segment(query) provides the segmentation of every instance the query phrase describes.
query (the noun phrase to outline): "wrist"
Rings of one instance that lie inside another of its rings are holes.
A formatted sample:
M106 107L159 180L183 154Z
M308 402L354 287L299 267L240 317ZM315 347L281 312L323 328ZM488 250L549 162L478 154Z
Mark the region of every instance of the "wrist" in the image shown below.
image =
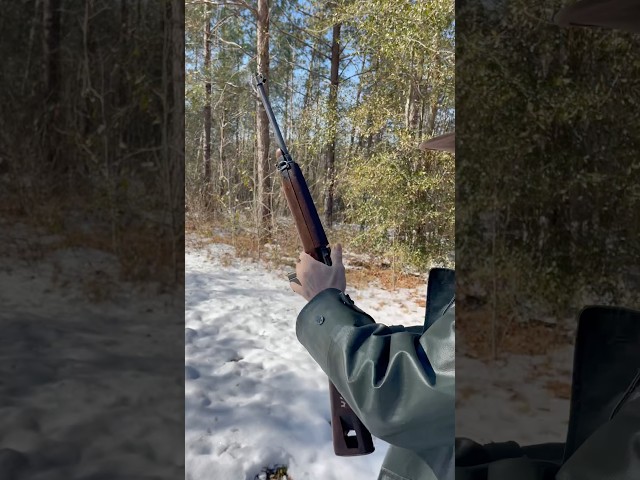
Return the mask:
M307 300L309 302L313 301L315 299L320 296L325 292L329 291L329 290L333 291L338 294L342 293L343 291L335 287L331 286L324 288L309 293Z

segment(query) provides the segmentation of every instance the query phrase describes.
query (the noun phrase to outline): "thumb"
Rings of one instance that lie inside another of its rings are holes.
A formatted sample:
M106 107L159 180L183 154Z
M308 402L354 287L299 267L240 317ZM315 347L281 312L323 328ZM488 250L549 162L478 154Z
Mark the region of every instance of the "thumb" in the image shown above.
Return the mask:
M279 147L276 151L276 159L280 159L278 158L282 157L282 152L280 148Z
M334 247L331 252L332 265L336 265L338 264L342 265L342 245L339 243L334 246Z

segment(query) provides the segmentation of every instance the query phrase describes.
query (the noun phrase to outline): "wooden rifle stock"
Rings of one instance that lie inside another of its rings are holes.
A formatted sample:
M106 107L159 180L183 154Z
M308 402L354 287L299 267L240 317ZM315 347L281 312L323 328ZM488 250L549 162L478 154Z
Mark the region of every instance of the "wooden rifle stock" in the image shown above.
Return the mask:
M278 162L277 167L282 179L282 187L290 210L294 218L297 230L303 246L304 251L320 262L331 266L330 247L306 182L298 165L292 159L287 149L276 121L264 88L265 79L258 73L257 78L257 88L260 93L263 105L266 111L282 152L282 157ZM353 456L371 454L374 450L373 441L370 433L331 382L329 386L331 409L331 420L334 451L337 456Z

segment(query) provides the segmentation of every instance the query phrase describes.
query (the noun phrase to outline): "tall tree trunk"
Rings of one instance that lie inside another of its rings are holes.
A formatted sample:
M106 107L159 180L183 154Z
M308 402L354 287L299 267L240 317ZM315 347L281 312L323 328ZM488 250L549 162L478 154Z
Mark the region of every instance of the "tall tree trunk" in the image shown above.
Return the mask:
M309 155L310 133L311 128L309 118L313 91L313 87L317 87L316 77L318 50L318 43L315 39L311 53L311 58L309 64L308 75L305 84L305 91L303 99L301 115L301 123L304 127L299 130L300 152L300 156L306 160L308 165L311 165ZM311 175L307 179L311 193L314 194L314 181L317 176L311 179ZM314 169L308 169L310 175Z
M423 99L421 103L419 120L418 131L418 137L417 137L419 141L422 141L424 135L423 135L425 123L424 122L426 115L427 101L427 97L423 97Z
M354 107L356 110L360 104L360 100L362 92L362 74L364 71L366 63L366 57L365 55L360 69L358 79L359 77L356 96ZM353 152L354 143L356 134L356 129L355 124L351 128L349 147L347 155L347 162L350 159Z
M285 79L284 101L285 105L283 116L283 124L282 128L283 132L283 136L286 143L289 144L288 140L289 134L288 126L289 124L289 117L290 113L289 108L289 99L288 95L289 89L289 76L287 75Z
M328 105L329 129L330 133L328 143L325 148L325 156L327 169L326 174L326 184L324 204L324 213L326 225L331 228L333 224L333 214L335 186L335 153L337 137L338 118L337 109L337 100L339 81L340 47L340 38L341 24L339 23L333 26L331 54L331 64L330 85Z
M56 132L56 125L59 120L60 110L60 90L59 81L61 24L61 0L44 0L43 7L44 41L43 45L44 63L45 104L48 108L46 115L45 155L48 165L58 170L66 170L65 166L57 162L57 150L58 144Z
M370 131L372 126L373 121L371 112L369 112L366 118L366 122L365 126L366 136L361 135L358 145L360 149L364 148L367 155L370 154L371 149L373 144L373 135ZM373 82L369 87L370 91L375 90L376 80L378 77L378 72L380 64L380 57L375 55L375 59L371 70Z
M24 79L22 84L21 95L25 95L29 77L31 70L30 70L32 58L32 54L34 42L36 37L36 29L39 24L38 19L39 21L38 15L40 14L40 10L41 0L34 0L34 18L31 19L31 23L29 36L28 49L27 48L28 54L26 61Z
M225 135L225 124L227 109L223 108L220 114L219 139L219 175L218 196L222 202L222 200L225 194L229 188L229 177L227 179L224 171L225 157L224 159ZM227 184L225 189L225 179Z
M257 99L257 192L256 205L260 238L264 238L269 235L271 210L269 199L270 186L269 167L269 150L270 146L268 117L262 103ZM257 21L257 68L268 80L269 76L269 25L270 17L268 0L258 0ZM267 95L269 84L267 81L265 88Z
M289 144L293 129L293 103L295 74L295 67L291 67L286 81L285 98L284 139L288 146ZM295 50L292 55L292 65L296 63Z
M438 112L439 108L438 109L438 104L434 102L431 106L429 115L429 119L427 124L426 131L427 135L431 136L434 135L435 125Z
M114 130L111 135L113 147L112 151L116 163L116 172L120 175L120 159L122 155L121 151L124 145L128 145L127 129L121 127L122 123L120 119L125 118L124 112L128 106L127 93L126 64L131 47L128 34L129 28L129 23L128 0L121 0L120 5L120 26L118 48L118 54L119 58L113 72L114 76L114 84L117 91L115 102L115 121Z
M414 59L414 54L412 51L412 60L411 58L413 72L408 95L407 97L405 114L406 116L406 127L411 137L416 138L418 134L418 126L420 118L421 102L420 83L422 75L422 69L424 60L421 57L418 61L418 64L414 67L413 63Z
M205 8L205 30L204 34L205 54L204 63L205 85L205 103L203 111L204 129L204 185L205 205L209 208L212 193L210 187L212 176L211 145L211 95L212 91L210 66L211 64L211 20L208 8Z
M170 192L173 238L173 258L175 281L184 283L184 229L185 185L185 104L184 100L185 66L184 62L185 34L184 28L185 12L185 2L181 0L171 0L171 44L172 49L171 62L171 92L172 96L169 132L169 141L172 149L170 153L172 160Z

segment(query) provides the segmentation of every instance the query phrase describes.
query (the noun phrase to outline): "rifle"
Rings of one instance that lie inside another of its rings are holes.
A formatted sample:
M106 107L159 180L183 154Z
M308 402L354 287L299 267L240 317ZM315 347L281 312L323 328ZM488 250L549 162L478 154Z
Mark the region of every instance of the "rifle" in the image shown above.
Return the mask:
M317 260L327 265L331 265L330 249L328 241L306 182L298 165L293 160L286 146L273 112L264 87L266 80L259 72L256 76L256 86L260 94L262 102L282 153L282 157L277 163L277 169L281 175L283 190L290 210L293 216L304 251ZM353 456L371 454L374 450L371 434L350 407L332 383L329 382L331 413L331 420L334 451L337 456ZM290 274L288 279L292 281L295 277Z

